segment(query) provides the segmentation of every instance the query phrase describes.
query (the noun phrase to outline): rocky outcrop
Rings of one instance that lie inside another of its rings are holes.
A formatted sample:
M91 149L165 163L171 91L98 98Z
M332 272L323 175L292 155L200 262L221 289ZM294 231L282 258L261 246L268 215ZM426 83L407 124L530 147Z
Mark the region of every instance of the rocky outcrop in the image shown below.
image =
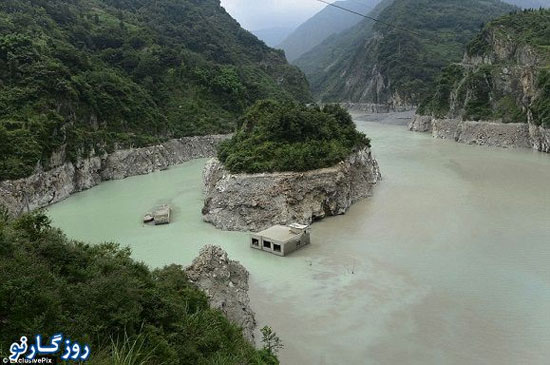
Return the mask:
M529 131L533 148L534 148L542 152L550 153L550 129L547 129L540 126L530 125L529 127Z
M519 147L532 148L544 152L550 152L550 126L545 118L549 96L546 76L550 54L546 48L538 46L537 36L530 25L542 20L546 21L550 13L539 11L530 11L508 15L487 25L470 44L460 64L453 64L443 70L439 83L434 88L434 93L420 109L422 115L418 115L408 124L411 131L431 132L434 137L454 140L462 143L506 147Z
M423 132L427 132L432 130L432 118L429 116L415 115L411 121L408 126L410 131Z
M304 172L292 172L253 174L230 174L217 159L210 160L205 167L203 175L205 190L205 199L203 211L204 220L223 230L259 231L275 224L287 224L293 222L308 224L315 220L330 216L344 214L351 205L359 200L372 195L373 188L381 178L377 162L369 149L365 148L353 154L344 161L333 167Z
M248 284L249 273L241 264L235 261L229 260L227 253L219 247L208 245L201 250L199 256L195 258L191 266L185 269L188 279L206 294L209 300L210 306L223 312L229 320L243 329L243 335L254 345L254 330L256 326L255 317L250 305L250 300L248 294L249 285Z
M447 139L453 140L461 143L510 148L532 148L544 152L550 152L550 130L537 126L530 125L526 123L508 123L488 122L462 121L458 119L439 119L426 116L417 116L413 118L409 124L409 130L420 132L431 132L434 138Z
M38 171L29 177L17 180L5 181L0 182L0 204L6 207L12 214L17 215L25 211L44 207L62 200L74 193L88 189L106 180L122 179L131 176L146 174L155 171L163 170L173 165L179 164L193 159L211 157L216 154L216 148L219 143L230 136L224 135L190 137L174 140L155 146L122 150L101 156L94 156L74 163L68 162L48 171Z

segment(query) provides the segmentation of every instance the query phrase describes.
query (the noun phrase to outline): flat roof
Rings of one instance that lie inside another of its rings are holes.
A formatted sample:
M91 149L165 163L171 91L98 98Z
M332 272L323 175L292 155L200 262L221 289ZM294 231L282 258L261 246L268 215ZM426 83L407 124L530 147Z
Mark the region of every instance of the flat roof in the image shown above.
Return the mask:
M277 241L285 242L293 238L299 237L301 234L296 234L292 232L288 226L279 225L275 225L263 231L259 232L255 234L266 238L270 238Z

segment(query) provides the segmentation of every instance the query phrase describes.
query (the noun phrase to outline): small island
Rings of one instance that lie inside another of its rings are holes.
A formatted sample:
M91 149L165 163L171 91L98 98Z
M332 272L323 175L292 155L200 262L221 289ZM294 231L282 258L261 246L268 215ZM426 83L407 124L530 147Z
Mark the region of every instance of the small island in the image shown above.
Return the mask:
M287 225L294 222L308 224L328 216L344 214L353 203L371 195L374 187L381 178L378 165L370 149L370 140L362 133L357 130L349 113L339 105L326 105L322 107L271 101L260 101L250 108L239 123L239 128L233 137L220 145L217 158L211 160L206 164L203 174L205 193L203 219L221 229L258 232L276 224Z

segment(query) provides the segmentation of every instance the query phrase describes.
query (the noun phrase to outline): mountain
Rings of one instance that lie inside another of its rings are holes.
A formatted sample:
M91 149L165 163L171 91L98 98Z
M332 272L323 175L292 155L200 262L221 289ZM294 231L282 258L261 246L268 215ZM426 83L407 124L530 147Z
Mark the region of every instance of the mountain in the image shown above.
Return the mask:
M505 2L519 7L525 9L530 9L549 8L550 6L550 0L502 0Z
M363 18L359 15L350 13L332 6L328 6L300 26L281 43L276 47L284 50L287 58L291 63L305 53L321 43L330 36L341 32L360 22ZM364 14L370 12L381 0L347 0L334 2L335 5Z
M269 48L230 17L216 0L3 0L0 4L0 180L24 177L39 169L49 169L68 160L74 161L93 154L98 155L124 147L150 145L170 138L232 131L244 109L259 99L268 98L306 102L312 99L304 75L296 68L288 64L282 52Z
M306 75L310 83L313 94L318 98L322 93L324 86L333 76L330 71L343 72L344 68L350 63L356 52L363 46L364 42L372 37L374 21L368 20L363 20L354 26L340 33L331 36L310 51L304 54L294 62ZM393 3L394 0L382 0L368 15L376 19L384 9Z
M496 0L387 0L380 3L370 14L382 21L375 23L366 19L349 30L330 38L303 56L295 62L306 74L311 84L315 97L323 101L344 101L388 105L392 107L405 107L418 104L430 91L430 87L439 71L446 65L460 60L465 46L475 35L483 24L497 16L513 11L517 8Z
M269 47L274 47L280 44L288 35L292 33L293 28L280 27L275 27L271 28L261 29L251 31L255 36L266 43Z
M468 46L462 62L449 65L440 75L434 91L418 110L419 114L432 116L438 118L455 118L465 120L483 120L522 123L550 128L550 10L531 10L516 13L502 17L489 23L482 31Z

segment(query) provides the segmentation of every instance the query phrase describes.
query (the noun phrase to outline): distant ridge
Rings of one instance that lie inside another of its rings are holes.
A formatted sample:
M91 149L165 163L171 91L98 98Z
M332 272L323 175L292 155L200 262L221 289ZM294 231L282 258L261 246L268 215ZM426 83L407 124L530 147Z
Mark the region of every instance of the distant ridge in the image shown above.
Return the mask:
M365 19L348 30L332 36L294 62L299 67L306 73L316 99L325 102L348 102L380 105L396 109L410 108L422 101L430 91L436 76L445 64L461 61L466 44L476 35L482 25L499 16L518 9L517 7L495 0L384 0L369 15L380 20L380 23Z
M301 25L276 47L284 50L288 60L291 62L295 60L305 53L321 43L330 36L341 32L355 25L363 20L360 16L329 6L328 6ZM382 0L346 0L334 2L335 4L360 13L367 14Z
M269 28L259 29L251 31L252 33L270 47L274 47L278 45L285 39L293 32L294 28L286 27L273 27Z

